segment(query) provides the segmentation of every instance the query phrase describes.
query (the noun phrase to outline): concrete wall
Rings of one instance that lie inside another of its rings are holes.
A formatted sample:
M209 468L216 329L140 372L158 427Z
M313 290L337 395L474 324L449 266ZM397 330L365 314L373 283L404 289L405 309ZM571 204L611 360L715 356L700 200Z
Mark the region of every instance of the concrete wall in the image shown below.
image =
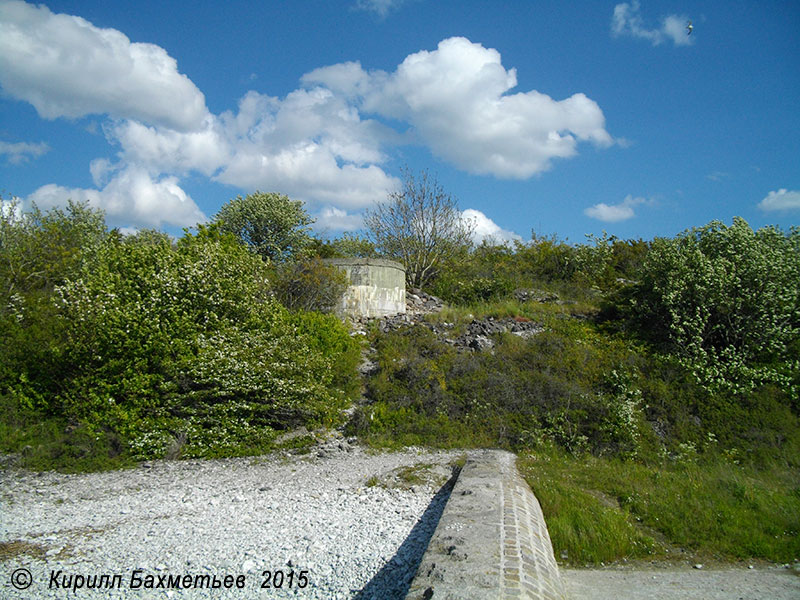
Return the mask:
M405 270L402 264L393 261L380 259L326 259L325 262L345 271L348 276L350 284L337 310L341 313L357 317L377 317L405 313L406 308L405 287Z
M470 453L461 471L409 589L406 600L491 600L495 599L536 600L566 600L566 594L554 556L548 531L537 499L517 470L515 454L496 450L477 450Z

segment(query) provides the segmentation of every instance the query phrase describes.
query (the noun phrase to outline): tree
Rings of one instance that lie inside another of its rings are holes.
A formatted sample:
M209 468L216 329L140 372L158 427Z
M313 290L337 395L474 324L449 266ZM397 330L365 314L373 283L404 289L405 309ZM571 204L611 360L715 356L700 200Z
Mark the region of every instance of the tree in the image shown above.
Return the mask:
M213 218L213 222L218 223L221 232L233 234L252 250L267 261L280 262L290 257L301 255L311 242L309 225L314 222L303 207L303 201L293 201L283 194L256 192L243 198L239 196L227 202Z
M463 219L455 199L444 191L434 176L424 171L417 177L407 168L403 172L403 184L401 189L390 193L387 202L377 204L365 214L365 224L369 238L383 255L397 259L405 265L407 284L416 287L423 287L436 275L442 263L465 247L470 246L474 223Z
M0 280L0 313L13 294L32 292L36 290L50 291L65 278L75 273L83 263L90 259L106 234L105 220L102 211L92 208L88 204L69 201L66 209L54 208L44 213L34 204L29 212L23 212L17 199L5 202L0 198Z

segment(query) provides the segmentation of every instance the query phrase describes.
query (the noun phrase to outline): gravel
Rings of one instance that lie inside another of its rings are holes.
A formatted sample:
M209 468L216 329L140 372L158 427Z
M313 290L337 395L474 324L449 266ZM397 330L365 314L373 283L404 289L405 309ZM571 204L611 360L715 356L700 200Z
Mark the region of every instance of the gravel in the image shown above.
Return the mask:
M561 575L571 598L587 600L797 600L800 596L800 577L788 566L748 568L716 568L699 570L686 565L681 568L670 567L661 569L631 568L620 569L568 570L562 569Z
M73 475L0 469L0 598L71 598L75 597L144 598L403 598L446 502L450 487L443 486L459 453L410 451L374 454L343 441L306 456L269 455L264 457L205 461L157 461L124 471ZM204 586L203 574L223 583L218 589L157 588L159 581L168 586L170 576L186 577ZM63 589L65 583L74 587L81 577L104 576L106 583L122 582L111 589L87 589L88 578L77 591ZM11 586L25 584L27 575L22 569L29 571L32 583L24 592ZM411 475L402 478L401 468L421 465ZM230 574L233 587L224 589L225 576Z

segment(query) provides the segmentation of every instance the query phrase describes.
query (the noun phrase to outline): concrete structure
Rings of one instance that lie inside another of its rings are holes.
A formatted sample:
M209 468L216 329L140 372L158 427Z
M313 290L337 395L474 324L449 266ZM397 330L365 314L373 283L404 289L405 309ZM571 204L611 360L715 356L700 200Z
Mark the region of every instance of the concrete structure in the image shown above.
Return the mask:
M484 450L471 452L459 475L407 595L406 600L481 600L506 598L546 600L564 600L566 596L539 503L516 469L514 454L502 451Z
M393 261L380 259L326 259L325 262L345 271L348 276L350 284L343 297L337 311L354 317L378 317L397 314L404 314L406 309L405 269L401 264Z

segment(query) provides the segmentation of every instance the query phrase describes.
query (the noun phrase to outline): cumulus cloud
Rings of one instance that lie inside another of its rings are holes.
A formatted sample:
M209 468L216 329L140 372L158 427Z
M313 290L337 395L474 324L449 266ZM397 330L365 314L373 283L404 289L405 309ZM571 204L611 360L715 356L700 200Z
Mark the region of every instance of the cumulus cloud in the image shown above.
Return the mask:
M135 167L129 167L116 174L106 186L100 189L67 188L54 184L42 186L25 199L27 204L34 203L44 209L65 205L68 199L79 202L88 202L90 206L104 210L110 225L158 228L167 225L186 227L205 221L206 217L191 198L181 188L176 177L164 177L155 181L145 170Z
M14 164L21 164L28 161L32 158L36 158L48 152L50 149L49 145L45 143L28 143L24 142L12 143L4 142L0 141L0 155L6 155L9 163Z
M612 19L611 31L615 37L624 36L629 36L650 41L654 46L670 40L677 46L693 44L693 38L687 35L686 29L687 17L682 15L669 15L662 19L660 27L656 28L650 28L646 27L640 13L640 4L638 0L634 0L630 3L620 3L615 6Z
M332 206L325 206L316 216L316 224L317 228L339 231L355 231L361 228L363 224L363 218L361 214L353 214Z
M106 137L118 150L116 156L96 158L89 167L96 189L68 189L55 184L44 186L30 196L43 206L72 197L105 209L110 219L125 226L191 225L205 217L180 185L180 178L198 174L247 192L257 189L281 192L304 202L327 223L353 229L360 211L399 187L399 180L386 171L391 149L405 143L427 146L436 156L467 172L506 178L528 178L550 169L554 160L573 156L584 141L602 147L612 144L600 106L580 92L559 101L536 90L513 93L517 85L516 71L503 66L499 52L460 37L443 40L435 50L413 53L392 71L365 71L357 61L327 66L303 75L300 87L281 98L249 91L234 109L213 115L206 107L204 96L178 68L175 59L159 46L132 42L120 31L99 28L85 20L14 0L0 0L0 85L11 96L31 103L43 118L76 117L91 114L109 115L102 127ZM45 145L4 145L0 152L20 161L46 151ZM372 2L376 10L389 10L396 2ZM491 233L507 240L514 234L498 229Z
M203 130L188 132L179 132L172 129L145 125L137 121L125 120L108 125L105 130L108 138L121 146L120 158L127 163L141 165L152 171L167 172L184 175L194 170L208 176L214 175L229 158L231 151L230 144L217 119L209 116L205 121Z
M605 222L618 222L630 219L635 216L634 207L648 202L645 198L628 195L621 203L614 205L610 205L603 203L599 203L587 208L583 211L586 216Z
M363 120L356 109L329 89L318 87L307 90L297 90L281 100L251 92L241 100L238 114L226 113L221 118L223 133L230 147L230 156L215 179L244 188L263 188L278 189L291 196L311 202L336 205L348 209L364 208L385 197L388 191L397 187L399 180L387 174L379 165L387 159L381 149L381 142L391 137L391 130L373 120Z
M363 208L382 198L398 185L397 179L385 173L379 165L386 159L379 144L390 132L377 122L361 119L357 111L327 89L317 88L309 90L298 90L281 99L250 92L240 100L238 110L206 118L204 129L194 132L179 132L161 127L147 126L135 121L126 121L107 127L107 135L121 146L120 158L126 163L141 165L149 170L181 174L197 171L218 181L244 189L271 189L311 203L333 204L350 209Z
M473 241L478 244L485 240L491 242L503 244L515 241L523 241L521 236L512 231L503 229L482 212L475 209L465 209L461 215L463 220L468 221L474 224L473 236Z
M54 13L44 6L34 6L18 0L3 0L0 4L0 84L9 95L30 102L44 119L63 117L75 118L90 114L107 114L119 118L131 118L184 131L200 128L207 113L204 96L186 76L178 72L176 61L162 48L153 44L133 43L118 30L98 28L80 17Z
M470 173L524 179L549 169L553 159L575 156L578 142L588 141L600 146L608 146L614 141L606 130L603 113L596 103L580 92L559 101L535 90L508 94L517 84L516 69L507 70L502 64L500 53L460 37L443 40L434 51L422 51L409 55L391 75L382 71L365 72L358 63L345 63L315 70L304 77L303 82L324 85L333 91L358 99L360 110L408 123L417 141L429 147L437 156Z
M772 191L758 204L758 208L767 212L777 212L800 211L800 191L794 190L788 190L783 188L776 191Z

